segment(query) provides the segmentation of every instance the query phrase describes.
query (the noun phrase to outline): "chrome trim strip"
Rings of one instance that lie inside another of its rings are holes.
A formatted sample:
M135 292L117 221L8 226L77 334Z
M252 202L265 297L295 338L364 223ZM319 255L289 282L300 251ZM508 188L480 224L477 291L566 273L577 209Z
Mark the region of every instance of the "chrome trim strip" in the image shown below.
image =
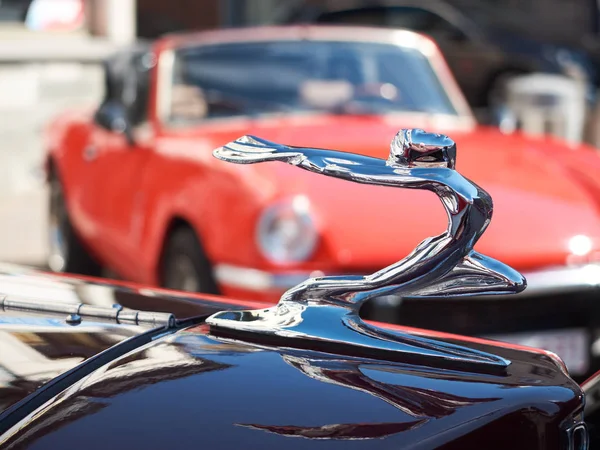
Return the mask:
M280 273L275 273L253 268L227 264L218 264L214 266L214 275L217 282L232 287L246 290L255 291L279 290L284 291L300 283L313 276L316 272Z
M527 289L517 295L521 297L527 297L551 293L569 292L588 289L600 288L600 264L588 264L583 266L567 267L555 267L537 271L523 273L527 281ZM280 272L270 272L258 269L228 264L215 265L214 274L217 282L232 287L252 291L280 290L284 291L312 277L322 275L319 271L290 273Z
M587 426L585 422L582 421L575 424L566 430L567 440L567 450L588 450L589 448L590 439L588 430ZM580 437L577 440L577 435ZM576 446L577 442L580 445Z
M67 315L67 321L71 320L73 316L89 317L93 318L113 320L118 323L141 324L151 324L157 326L167 326L172 327L175 323L175 318L173 314L169 313L142 311L127 309L118 304L114 304L113 307L107 307L88 305L81 303L53 302L23 299L11 299L3 295L0 299L0 309L5 310L13 310L54 313Z

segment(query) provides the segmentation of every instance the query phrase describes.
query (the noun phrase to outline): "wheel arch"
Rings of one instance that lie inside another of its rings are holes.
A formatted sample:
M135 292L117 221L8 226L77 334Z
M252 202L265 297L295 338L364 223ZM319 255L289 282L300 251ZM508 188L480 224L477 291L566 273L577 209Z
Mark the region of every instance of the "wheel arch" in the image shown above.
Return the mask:
M154 187L143 210L145 222L140 241L143 245L141 261L144 265L140 279L151 284L158 284L160 280L160 272L168 237L179 227L185 226L193 230L204 254L213 267L223 263L242 265L254 264L261 257L254 238L256 219L263 209L265 204L269 204L272 196L268 183L259 184L265 178L256 178L254 171L222 170L217 163L216 168L190 173L168 186Z
M158 251L156 255L154 267L154 273L155 279L159 285L162 285L162 271L165 252L169 239L178 229L187 228L193 232L200 246L202 251L204 251L204 245L202 237L197 228L194 226L192 221L180 214L175 214L167 220L162 236L162 237Z

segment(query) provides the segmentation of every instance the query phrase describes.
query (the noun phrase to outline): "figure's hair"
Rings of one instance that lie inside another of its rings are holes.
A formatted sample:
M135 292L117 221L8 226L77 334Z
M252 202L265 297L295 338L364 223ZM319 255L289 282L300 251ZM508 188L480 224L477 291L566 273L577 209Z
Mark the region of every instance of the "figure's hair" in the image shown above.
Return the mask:
M403 128L394 137L391 143L388 162L392 164L399 164L406 167L431 166L442 166L454 169L456 157L456 145L453 140L444 135L428 133L420 129L408 130Z

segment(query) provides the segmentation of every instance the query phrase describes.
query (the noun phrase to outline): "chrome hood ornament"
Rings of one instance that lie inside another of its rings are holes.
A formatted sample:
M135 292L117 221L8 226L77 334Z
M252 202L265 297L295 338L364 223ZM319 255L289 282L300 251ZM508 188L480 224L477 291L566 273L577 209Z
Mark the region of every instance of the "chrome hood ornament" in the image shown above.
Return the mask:
M526 283L521 274L500 262L475 251L473 247L490 223L493 207L489 194L455 170L456 144L447 136L429 133L419 129L400 130L393 139L388 160L331 150L285 146L252 136L244 136L214 151L215 158L234 163L245 164L272 161L281 161L315 173L361 183L394 187L431 190L439 197L448 215L448 228L444 233L424 240L405 258L372 274L364 276L328 276L309 279L284 293L277 306L263 310L216 313L206 321L217 330L234 330L262 335L309 340L313 349L315 342L337 343L385 353L387 357L403 361L413 358L443 360L459 363L501 367L507 366L509 361L494 355L455 345L402 333L394 333L371 326L361 320L358 313L361 305L369 299L384 295L411 296L461 296L516 293L525 289Z

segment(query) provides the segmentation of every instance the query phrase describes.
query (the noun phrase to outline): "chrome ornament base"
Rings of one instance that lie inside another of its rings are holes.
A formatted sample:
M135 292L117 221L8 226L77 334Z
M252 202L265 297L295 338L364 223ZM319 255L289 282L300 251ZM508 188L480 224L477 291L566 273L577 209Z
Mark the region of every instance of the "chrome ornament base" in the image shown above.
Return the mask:
M339 344L353 348L352 353L377 359L418 364L426 366L433 365L439 367L443 361L454 367L460 366L466 370L477 371L478 367L487 372L506 368L511 363L507 359L488 353L475 350L469 348L406 333L397 333L372 326L363 321L356 312L349 308L310 302L305 305L301 305L291 302L280 301L275 307L259 310L218 312L206 320L214 329L220 328L267 336L274 335L285 339L290 347L307 347L292 340L299 340L312 343L308 347L315 349L317 344ZM342 349L337 350L343 354Z
M313 342L335 343L370 350L389 359L412 361L417 358L422 364L448 362L503 369L511 362L495 355L407 333L395 333L369 325L359 317L360 306L367 300L387 295L406 296L469 296L487 294L507 294L521 292L527 285L522 275L500 262L474 251L473 247L488 226L492 216L492 200L488 193L455 171L456 145L449 137L416 129L400 131L392 141L389 158L385 160L338 151L284 146L255 137L245 136L214 151L214 156L225 161L243 164L272 161L281 161L315 173L361 183L403 188L424 189L437 194L448 215L448 228L444 233L424 240L405 258L375 273L365 276L336 276L311 278L285 292L276 307L252 311L220 312L208 318L207 322L215 331L228 329L260 335Z

